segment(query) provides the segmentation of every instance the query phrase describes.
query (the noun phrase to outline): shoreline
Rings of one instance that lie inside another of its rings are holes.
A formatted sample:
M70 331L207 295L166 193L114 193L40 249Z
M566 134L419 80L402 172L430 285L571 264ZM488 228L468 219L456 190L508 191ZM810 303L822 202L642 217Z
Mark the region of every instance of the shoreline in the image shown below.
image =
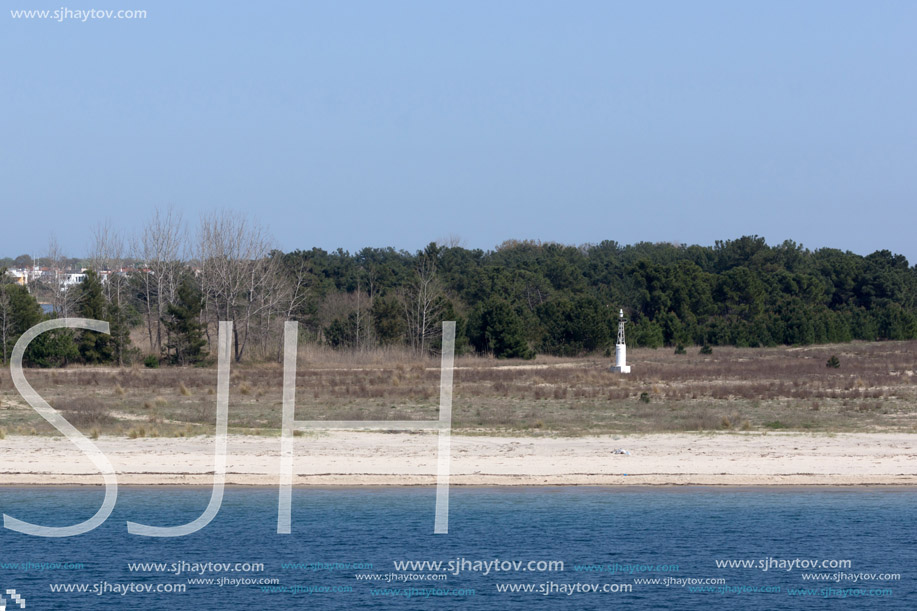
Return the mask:
M451 436L451 486L646 486L650 487L709 486L723 487L760 486L917 486L917 435L902 433L731 433L627 434L575 438ZM294 486L344 487L355 486L427 486L436 484L437 435L350 431L322 431L294 438ZM213 484L213 437L124 439L106 436L94 441L114 465L119 484L130 486L208 486ZM67 439L9 436L0 442L0 486L100 485L103 479L91 462ZM276 487L280 479L280 438L230 435L228 439L226 486ZM615 454L614 450L626 450L630 454Z

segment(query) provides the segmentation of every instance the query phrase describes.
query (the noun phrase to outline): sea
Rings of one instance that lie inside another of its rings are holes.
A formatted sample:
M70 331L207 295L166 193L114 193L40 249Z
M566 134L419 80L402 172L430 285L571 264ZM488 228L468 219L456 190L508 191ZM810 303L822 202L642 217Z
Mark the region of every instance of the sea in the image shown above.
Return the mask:
M892 487L662 487L454 487L450 494L448 534L434 534L434 487L295 488L292 496L292 533L277 534L278 491L270 487L229 487L214 521L193 534L175 538L150 538L128 534L126 521L169 527L191 521L202 513L210 498L209 487L121 487L114 512L99 528L75 537L43 538L0 529L0 593L7 609L473 609L741 609L745 611L780 609L917 609L917 489ZM94 515L104 495L99 487L5 487L0 490L0 512L36 524L64 527Z

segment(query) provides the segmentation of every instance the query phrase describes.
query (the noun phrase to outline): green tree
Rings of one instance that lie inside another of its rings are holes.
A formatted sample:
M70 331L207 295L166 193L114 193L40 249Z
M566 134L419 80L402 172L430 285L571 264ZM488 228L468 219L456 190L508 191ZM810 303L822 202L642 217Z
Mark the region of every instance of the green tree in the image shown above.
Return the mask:
M33 296L29 294L25 287L15 284L2 284L0 288L0 342L2 342L2 351L3 363L7 361L16 342L23 333L43 320L44 316L38 303Z
M440 324L444 321L455 321L454 355L459 356L467 352L468 346L468 341L467 320L457 312L455 306L451 300L446 300L440 316L441 318ZM431 350L435 352L441 352L442 348L442 335L440 334L431 340Z
M345 319L339 318L335 318L324 330L326 340L333 348L352 348L356 346L357 317L355 312L350 312Z
M64 367L71 362L80 360L81 356L72 329L58 329L41 334L31 342L25 354L25 360L27 364L43 368Z
M131 341L130 336L131 318L137 318L136 310L128 305L124 304L120 294L116 294L108 304L108 318L110 322L110 333L113 352L113 358L120 366L128 361L131 354Z
M382 345L392 345L404 342L406 331L403 306L395 298L379 297L374 300L370 312L373 328L377 341Z
M81 317L90 319L110 321L110 313L108 305L102 292L101 282L97 273L93 270L87 270L85 279L78 287L67 289L78 291L77 300L77 311ZM88 330L81 331L77 344L78 352L83 362L90 364L107 363L112 362L116 357L115 342L110 335Z
M3 332L2 337L4 360L8 359L13 347L22 334L34 326L46 319L37 300L28 291L24 286L13 284L2 284L0 288L0 327ZM70 329L58 329L41 334L30 343L24 355L24 364L41 367L60 367L80 357L74 342L73 333Z
M572 301L561 300L544 304L538 308L538 316L545 331L542 341L542 349L549 353L564 356L574 356L596 351L605 347L610 343L609 312L607 307L594 297L580 297Z
M530 359L535 357L534 352L528 345L525 339L525 329L519 316L505 300L499 299L492 299L481 306L475 314L469 327L470 335L470 341L480 352L490 352L497 358L517 358Z
M177 289L175 302L168 305L165 316L162 321L167 333L167 339L165 348L167 358L172 364L181 365L188 365L197 363L203 360L206 355L205 347L206 343L200 318L203 307L203 296L200 290L190 277L185 275Z

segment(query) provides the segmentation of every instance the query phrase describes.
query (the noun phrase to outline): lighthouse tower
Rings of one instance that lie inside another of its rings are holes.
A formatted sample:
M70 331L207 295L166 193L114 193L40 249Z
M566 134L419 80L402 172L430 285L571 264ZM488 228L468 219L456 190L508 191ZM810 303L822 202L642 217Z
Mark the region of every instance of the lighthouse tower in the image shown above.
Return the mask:
M623 309L621 309L619 315L619 321L617 339L615 349L615 364L610 370L621 373L630 373L631 368L626 363L626 352L625 333L624 328L626 321L623 314Z

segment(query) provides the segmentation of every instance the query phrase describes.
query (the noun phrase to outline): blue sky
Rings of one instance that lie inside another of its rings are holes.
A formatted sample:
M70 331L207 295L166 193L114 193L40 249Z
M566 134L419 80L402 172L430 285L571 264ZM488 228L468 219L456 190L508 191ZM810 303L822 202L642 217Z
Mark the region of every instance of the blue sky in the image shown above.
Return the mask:
M147 20L52 21L12 19L8 9L57 8L67 4L4 0L0 23L0 193L5 231L0 255L42 254L51 231L69 254L85 254L91 226L105 219L128 231L138 227L154 206L174 205L195 223L201 211L226 208L247 212L267 226L282 249L390 246L411 250L448 235L459 235L468 247L490 248L510 237L567 243L661 241L707 244L748 234L867 253L885 247L917 263L914 229L917 213L917 2L273 2L265 3L132 1L118 4L89 1L71 9L147 9Z

